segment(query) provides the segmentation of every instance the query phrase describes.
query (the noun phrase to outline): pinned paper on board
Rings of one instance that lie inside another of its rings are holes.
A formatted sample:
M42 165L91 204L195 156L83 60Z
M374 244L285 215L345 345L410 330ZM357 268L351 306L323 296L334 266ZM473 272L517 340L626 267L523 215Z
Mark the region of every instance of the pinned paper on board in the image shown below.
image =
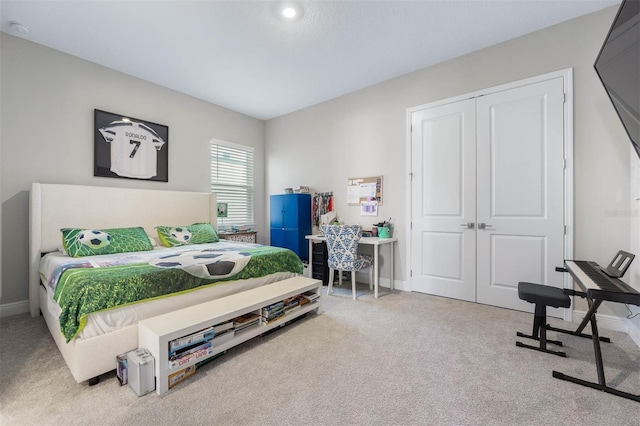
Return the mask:
M354 178L348 178L347 197L347 203L350 205L360 205L364 202L370 202L375 201L378 205L382 205L382 176L378 176L376 177Z

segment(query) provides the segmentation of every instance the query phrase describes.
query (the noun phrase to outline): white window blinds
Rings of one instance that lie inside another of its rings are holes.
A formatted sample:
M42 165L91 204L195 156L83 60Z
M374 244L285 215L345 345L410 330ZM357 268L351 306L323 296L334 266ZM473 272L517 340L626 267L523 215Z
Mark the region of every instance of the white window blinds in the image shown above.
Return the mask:
M254 183L253 148L217 140L211 140L211 176L212 182L211 191L216 193L217 203L227 203L228 217L217 219L219 229L224 229L234 225L254 225Z

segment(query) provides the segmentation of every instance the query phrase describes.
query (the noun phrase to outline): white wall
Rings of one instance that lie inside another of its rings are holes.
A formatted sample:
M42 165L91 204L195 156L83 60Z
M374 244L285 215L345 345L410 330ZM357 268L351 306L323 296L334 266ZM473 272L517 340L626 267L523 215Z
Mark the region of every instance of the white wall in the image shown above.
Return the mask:
M0 61L0 127L2 138L1 177L2 227L2 294L0 303L5 306L25 301L28 297L28 198L31 182L78 184L104 186L196 191L210 192L210 157L209 140L213 138L253 146L255 150L256 196L256 218L264 216L264 171L262 158L264 154L264 122L173 91L45 47L2 33L0 39L2 47ZM131 116L169 126L169 183L134 180L93 177L93 120L94 108ZM265 242L265 229L259 228L259 237ZM109 212L94 212L99 215Z
M593 68L593 64L617 10L613 7L406 75L324 103L271 120L266 123L266 151L267 193L279 193L285 187L297 184L309 185L314 191L335 191L338 215L346 222L369 226L373 221L360 216L357 207L346 206L346 183L348 176L384 175L384 204L379 218L393 217L399 242L395 268L396 281L406 281L406 179L408 171L406 161L406 109L415 106L554 71L572 67L574 74L575 257L594 260L606 264L618 249L630 248L629 216L619 217L614 212L629 210L629 142ZM624 307L619 307L608 307L621 316Z
M272 120L266 123L9 35L0 34L0 133L1 139L0 176L2 259L0 304L20 303L27 299L28 193L32 181L94 185L205 191L209 189L208 140L214 138L250 145L256 148L256 212L260 241L265 243L268 230L268 194L281 193L284 186L307 185L316 191L334 191L340 219L365 225L391 217L400 240L396 258L396 281L406 281L406 133L406 108L569 67L574 67L575 257L606 263L616 250L640 246L638 217L624 213L638 211L638 202L629 202L629 142L592 66L616 11L614 7L546 29ZM93 108L125 114L169 125L169 183L163 183L93 177ZM378 219L363 219L356 207L346 206L346 182L348 177L384 175L384 201ZM637 289L640 285L639 262L632 275ZM615 313L622 317L627 311L619 306ZM383 258L383 277L389 272ZM638 318L633 323L640 330ZM264 169L260 158L265 155Z

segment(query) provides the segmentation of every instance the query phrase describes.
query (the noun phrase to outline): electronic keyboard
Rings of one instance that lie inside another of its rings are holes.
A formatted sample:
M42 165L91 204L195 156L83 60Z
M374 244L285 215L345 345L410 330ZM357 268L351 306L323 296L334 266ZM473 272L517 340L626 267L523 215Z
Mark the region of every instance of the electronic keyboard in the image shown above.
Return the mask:
M605 273L603 269L596 262L586 261L578 261L566 260L565 267L580 287L586 292L589 299L594 300L608 301L635 305L640 307L640 293L632 287L622 281L618 278L614 278Z

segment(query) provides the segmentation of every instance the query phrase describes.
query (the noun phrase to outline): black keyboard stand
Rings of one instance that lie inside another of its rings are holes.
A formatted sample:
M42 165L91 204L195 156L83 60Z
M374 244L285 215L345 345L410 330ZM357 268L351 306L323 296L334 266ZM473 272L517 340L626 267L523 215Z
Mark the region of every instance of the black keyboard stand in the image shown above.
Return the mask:
M601 339L598 332L596 316L596 312L603 300L589 301L590 308L582 321L576 331L577 335L581 335L588 322L591 322L592 339L594 350L595 360L598 379L598 383L588 381L564 374L555 370L551 373L553 377L598 390L638 402L640 402L640 395L636 395L615 389L606 385L606 381L604 371L602 355L600 344Z
M607 382L604 376L604 366L602 362L602 351L600 348L600 339L598 335L598 325L596 319L596 311L601 302L600 300L595 300L590 309L591 315L585 315L585 319L581 322L591 321L591 333L593 336L593 350L596 360L596 370L598 373L598 383L590 382L571 376L565 374L554 370L552 374L557 379L563 380L585 386L628 399L633 401L640 402L640 395L636 395L616 389L607 386ZM582 330L579 326L577 332L581 332L584 327L583 325Z
M585 328L586 323L583 319L584 325L581 324L576 331L565 330L552 327L548 324L546 328L549 330L562 333L579 337L591 339L594 336L584 333L580 332ZM570 296L577 296L586 299L587 295L583 292L569 289L564 289L563 293ZM599 337L599 341L607 343L611 343L610 338L606 337Z

